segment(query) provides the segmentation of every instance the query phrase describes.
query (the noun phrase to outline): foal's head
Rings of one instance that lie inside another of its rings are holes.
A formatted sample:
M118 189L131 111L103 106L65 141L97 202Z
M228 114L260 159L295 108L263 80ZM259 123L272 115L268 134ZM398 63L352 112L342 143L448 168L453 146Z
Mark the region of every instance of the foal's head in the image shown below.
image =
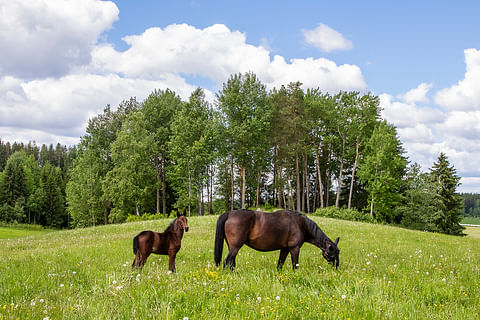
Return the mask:
M322 249L324 258L330 263L337 268L338 268L339 264L339 255L340 251L337 246L339 239L338 237L335 242L333 242L329 240L326 241L325 250L323 250Z
M187 221L187 218L184 213L179 213L181 212L177 213L177 217L176 222L177 227L186 232L188 232L189 229Z

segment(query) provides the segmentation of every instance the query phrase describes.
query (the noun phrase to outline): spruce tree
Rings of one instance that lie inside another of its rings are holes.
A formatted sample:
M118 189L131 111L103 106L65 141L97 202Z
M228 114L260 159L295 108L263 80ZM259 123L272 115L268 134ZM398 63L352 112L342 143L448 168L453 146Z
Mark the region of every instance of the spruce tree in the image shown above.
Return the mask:
M456 192L456 188L460 185L460 178L456 174L456 169L450 165L449 161L444 153L440 153L437 161L430 170L430 175L433 181L438 184L439 190L437 195L441 203L441 210L438 211L438 215L434 218L434 222L437 226L440 232L448 234L461 235L464 228L460 224L463 205L463 198Z

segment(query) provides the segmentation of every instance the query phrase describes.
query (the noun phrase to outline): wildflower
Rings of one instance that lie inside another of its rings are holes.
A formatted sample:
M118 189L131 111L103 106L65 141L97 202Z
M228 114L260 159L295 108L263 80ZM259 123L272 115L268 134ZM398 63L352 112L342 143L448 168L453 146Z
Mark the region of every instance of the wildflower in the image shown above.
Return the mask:
M72 274L75 275L76 273L76 271L73 271Z
M184 317L183 320L188 320L189 318L188 317Z
M368 261L367 260L366 265L370 265L370 261Z
M63 282L61 285L60 283L60 287L64 287L64 286Z
M39 303L43 303L44 301L44 299L42 297L39 301L41 302Z
M341 297L342 299L346 299L346 295L342 295Z
M31 306L35 306L35 302L33 300L31 303Z
M394 264L393 267L396 268L397 266L397 264Z
M116 280L113 280L112 283L113 284L115 285L117 282Z
M260 302L261 302L262 298L259 296L258 298L257 296L257 301Z
M43 318L43 320L47 320L51 319L47 316Z
M122 289L124 287L122 286L117 286L116 289L117 291Z
M280 300L280 296L276 296L275 298L278 302Z
M444 278L441 280L444 282L446 282L446 279Z
M429 275L429 272L427 270L426 275Z

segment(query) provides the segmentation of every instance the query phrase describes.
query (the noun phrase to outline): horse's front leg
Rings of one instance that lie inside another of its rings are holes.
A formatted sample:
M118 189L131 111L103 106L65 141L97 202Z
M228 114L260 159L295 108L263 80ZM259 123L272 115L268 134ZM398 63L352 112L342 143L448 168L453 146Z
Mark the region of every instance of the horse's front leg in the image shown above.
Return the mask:
M294 270L298 268L299 254L300 247L298 246L290 248L290 252L292 264L292 266Z
M286 248L284 248L280 250L280 253L277 266L277 270L283 269L282 268L283 266L287 256L289 252L290 251Z

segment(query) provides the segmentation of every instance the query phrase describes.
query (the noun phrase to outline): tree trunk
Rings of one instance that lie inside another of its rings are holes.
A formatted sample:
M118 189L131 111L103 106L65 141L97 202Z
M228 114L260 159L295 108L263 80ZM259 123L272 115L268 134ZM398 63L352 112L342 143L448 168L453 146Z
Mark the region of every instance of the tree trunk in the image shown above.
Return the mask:
M233 212L234 208L234 173L233 160L233 156L231 156L231 209Z
M165 161L166 160L162 159L162 213L165 214L166 214L166 182Z
M259 170L257 178L257 183L256 196L255 205L257 209L259 206L260 189L261 177L261 175L260 170Z
M345 148L345 139L346 138L342 137L342 152L341 156L340 165L339 175L337 183L337 187L336 204L335 203L336 208L339 208L339 204L340 200L341 190L343 175L344 156Z
M306 196L306 201L307 213L310 213L310 203L309 199L310 193L310 181L308 171L308 165L306 155L305 153L304 160L304 174L305 178Z
M352 201L353 193L354 182L357 164L359 156L359 143L357 140L356 149L356 154L354 163L352 171L352 175L351 179L349 196L348 203L348 209L351 209L351 205Z
M160 175L159 160L157 156L155 160L156 162L157 179L156 196L156 213L159 213L160 211L160 179L161 173Z
M243 166L242 165L241 170L242 183L241 194L241 208L244 209L245 209L245 202L246 184L246 180L245 167Z
M318 182L319 188L320 206L322 208L324 208L324 198L323 185L321 175L320 165L319 158L318 150L315 150L316 163Z
M299 213L301 210L301 188L299 166L299 160L298 153L297 151L295 155L296 167L296 209Z
M280 208L284 208L283 186L281 172L282 172L282 168L280 166L278 169L278 200L279 202L278 207Z

